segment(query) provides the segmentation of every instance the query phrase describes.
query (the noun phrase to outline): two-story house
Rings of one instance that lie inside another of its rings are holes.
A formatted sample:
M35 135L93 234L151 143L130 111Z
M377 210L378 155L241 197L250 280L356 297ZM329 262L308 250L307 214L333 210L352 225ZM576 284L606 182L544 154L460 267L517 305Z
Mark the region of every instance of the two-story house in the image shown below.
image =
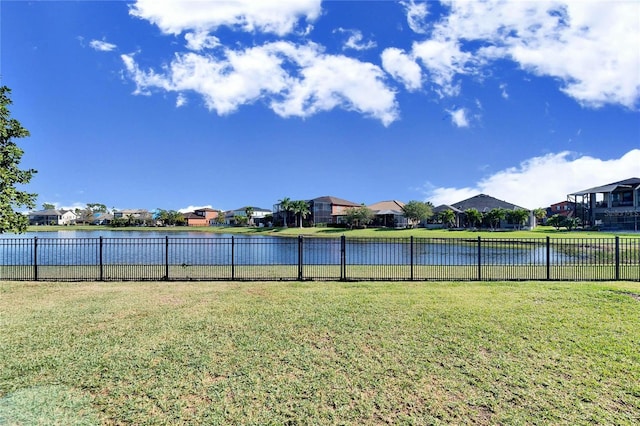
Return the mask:
M66 225L75 224L77 217L75 213L71 210L46 209L48 210L43 210L31 212L28 215L30 225Z
M574 204L576 212L576 216L580 218L585 226L599 226L605 229L640 230L640 178L634 177L628 179L568 194L568 201Z
M185 219L187 226L207 226L211 225L211 221L217 218L219 211L211 208L200 208L202 209L197 209L192 212L186 213L183 215Z

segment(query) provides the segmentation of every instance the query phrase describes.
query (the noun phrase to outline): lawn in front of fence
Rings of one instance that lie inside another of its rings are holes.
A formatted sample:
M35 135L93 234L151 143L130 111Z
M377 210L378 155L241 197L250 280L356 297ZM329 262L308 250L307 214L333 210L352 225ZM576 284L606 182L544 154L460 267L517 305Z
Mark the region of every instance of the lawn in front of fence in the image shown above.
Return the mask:
M458 423L501 424L637 424L640 419L640 283L630 282L295 282L4 282L0 283L0 423L13 424L382 424L447 424Z

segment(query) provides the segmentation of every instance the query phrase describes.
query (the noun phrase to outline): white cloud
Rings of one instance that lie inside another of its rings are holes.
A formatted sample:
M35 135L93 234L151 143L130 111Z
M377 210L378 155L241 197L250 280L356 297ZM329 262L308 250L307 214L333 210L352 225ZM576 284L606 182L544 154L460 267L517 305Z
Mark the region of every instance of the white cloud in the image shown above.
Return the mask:
M412 91L420 89L422 85L422 72L420 66L414 61L415 60L400 49L394 48L388 48L383 51L381 56L383 69L397 80L399 80L404 85L407 90Z
M217 37L209 35L208 31L201 31L197 32L189 32L185 34L185 39L187 43L187 47L191 50L199 51L205 49L209 49L217 47L221 45L220 41Z
M115 44L109 43L103 40L92 40L89 44L91 48L96 49L94 50L100 51L107 52L115 50L117 47Z
M572 158L572 154L568 151L532 158L522 162L519 166L505 169L483 179L471 187L456 188L450 187L435 188L431 185L427 185L427 199L435 205L451 204L482 193L498 198L529 209L548 206L553 203L566 200L568 194L585 189L618 181L633 177L639 177L640 149L633 149L617 159L604 160L587 156Z
M193 30L198 32L214 30L222 26L249 32L273 33L281 36L294 31L300 19L311 21L315 20L321 13L321 0L259 0L195 1L174 1L138 0L130 7L130 15L150 21L156 25L166 34L179 34L185 31Z
M129 74L137 86L135 93L144 94L155 88L174 92L193 91L203 96L207 107L221 115L232 113L242 105L264 100L280 117L307 117L319 112L339 108L357 112L380 120L384 125L388 125L399 117L394 93L384 84L384 72L376 65L339 55L325 55L318 46L311 43L300 46L287 42L276 42L237 51L227 49L220 57L194 53L178 54L173 61L160 72L141 70L132 55L122 55L122 59Z
M410 29L416 33L423 34L427 32L426 27L426 18L428 14L427 3L425 2L416 3L414 0L410 0L408 1L402 1L400 2L405 9L407 13L407 21Z
M452 110L445 110L450 115L452 123L457 127L469 127L469 122L467 116L467 111L463 108Z
M509 95L507 91L507 87L508 87L506 83L503 83L499 85L499 87L501 91L501 96L505 99L509 99Z
M375 42L371 40L364 42L364 38L362 32L358 30L339 28L333 32L345 33L348 37L343 46L343 50L351 49L359 51L372 49L377 46Z
M458 95L460 88L459 84L454 82L455 77L459 74L466 74L474 72L469 66L475 60L470 53L461 51L460 45L457 41L446 39L433 39L422 42L414 43L412 51L413 56L420 60L427 69L429 76L429 81L437 86L435 90L441 97Z
M606 104L618 104L631 108L635 107L640 97L640 51L632 40L640 39L640 1L562 1L510 2L491 0L482 2L460 1L448 1L452 13L434 26L433 39L417 43L414 54L422 59L427 70L436 77L435 82L445 88L444 95L457 93L448 89L455 75L471 73L493 60L511 59L533 74L557 78L561 83L561 90L584 105L596 107ZM467 42L476 42L477 48L463 51L458 47ZM427 54L419 53L416 48L426 50ZM477 59L475 63L470 61L471 56Z
M187 99L185 95L181 93L179 93L176 100L176 107L181 107L187 104Z

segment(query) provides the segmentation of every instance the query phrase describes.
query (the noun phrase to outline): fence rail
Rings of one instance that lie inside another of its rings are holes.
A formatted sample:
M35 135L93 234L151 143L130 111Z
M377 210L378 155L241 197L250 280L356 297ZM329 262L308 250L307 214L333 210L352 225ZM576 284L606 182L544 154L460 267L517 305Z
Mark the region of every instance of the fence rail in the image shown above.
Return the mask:
M398 238L319 238L300 236L296 238L254 237L179 238L22 238L0 239L0 280L110 281L131 280L348 280L385 280L394 281L417 280L617 280L640 281L640 239L619 237L607 239L539 239Z

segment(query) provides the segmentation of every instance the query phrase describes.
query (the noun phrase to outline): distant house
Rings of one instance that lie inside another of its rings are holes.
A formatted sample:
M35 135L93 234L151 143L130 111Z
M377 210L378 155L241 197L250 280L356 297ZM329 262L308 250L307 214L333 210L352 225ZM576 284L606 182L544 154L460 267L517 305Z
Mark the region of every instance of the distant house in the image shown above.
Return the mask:
M579 217L585 226L600 226L605 229L640 230L640 178L634 177L628 179L568 194L568 201L573 204L576 211L576 217Z
M310 213L309 217L307 219L311 225L326 224L346 224L346 209L362 206L361 204L335 197L331 196L322 196L308 201Z
M246 217L246 212L248 208L252 209L251 217L246 220L248 224L256 225L260 225L264 226L269 224L265 222L265 221L268 216L272 215L272 211L264 208L248 206L243 207L227 211L225 211L225 224L230 225L236 225L236 217Z
M442 205L434 208L434 214L447 209L453 210L456 216L456 227L463 226L467 224L465 211L469 209L475 209L484 214L494 209L513 210L524 210L530 212L529 218L523 227L531 229L535 227L535 218L530 210L502 200L500 200L485 194L480 194L473 197L448 205ZM512 224L506 219L500 222L499 228L515 228L519 224Z
M554 215L559 215L567 217L573 217L575 210L575 204L569 201L562 201L557 203L551 204L549 208L547 208L547 216L550 217Z
M345 209L359 206L360 208L361 204L331 196L323 196L306 201L308 205L310 214L306 217L305 221L309 226L333 224L341 224L346 223ZM296 223L296 216L291 212L286 212L281 208L281 204L279 203L274 205L273 210L273 216L274 222L279 226L285 224L285 215L287 225L291 226Z
M218 211L211 208L201 208L188 213L183 214L187 226L210 226L212 220L216 219L219 213Z
M66 225L75 224L77 217L73 211L67 210L48 209L44 210L31 212L28 215L30 225Z
M126 219L130 217L134 219L140 219L145 220L143 219L151 218L151 214L148 210L144 209L125 209L121 210L113 210L113 218L118 219L122 218Z
M406 203L396 200L391 200L387 201L382 201L366 206L375 213L375 217L371 226L398 228L403 228L408 226L408 220L404 215L402 209Z

